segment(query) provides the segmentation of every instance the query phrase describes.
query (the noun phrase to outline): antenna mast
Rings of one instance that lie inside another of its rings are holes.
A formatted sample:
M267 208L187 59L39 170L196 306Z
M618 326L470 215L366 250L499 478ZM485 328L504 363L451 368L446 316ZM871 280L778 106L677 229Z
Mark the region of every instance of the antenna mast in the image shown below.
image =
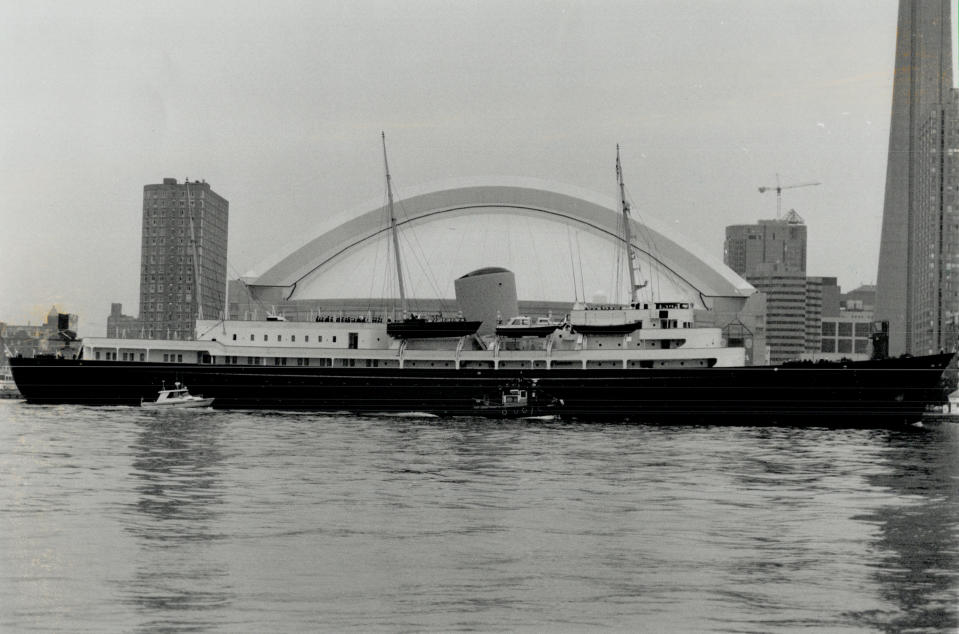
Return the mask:
M390 223L395 261L397 272L402 314L405 320L408 313L408 308L404 285L404 279L402 269L395 215L390 173L388 164L385 141L385 132L381 131L381 135L388 196L388 206L390 217Z

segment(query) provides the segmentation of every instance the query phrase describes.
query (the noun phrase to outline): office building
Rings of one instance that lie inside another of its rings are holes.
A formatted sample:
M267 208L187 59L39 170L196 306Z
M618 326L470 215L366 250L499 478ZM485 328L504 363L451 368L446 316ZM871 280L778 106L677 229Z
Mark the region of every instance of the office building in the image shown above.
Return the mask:
M778 270L785 272L806 272L806 252L807 230L803 220L795 210L790 210L783 219L760 220L757 224L727 226L724 248L724 262L738 274L747 279L758 272L760 267L771 265L778 265Z
M803 272L778 271L774 265L763 270L762 266L758 271L747 279L756 289L764 294L766 303L765 327L766 345L768 349L768 362L776 365L785 361L799 359L807 347L807 279Z
M959 261L959 213L956 196L959 137L957 133L957 106L953 80L951 0L900 0L882 233L877 284L876 319L889 321L889 354L924 354L954 346L959 308L959 279L955 278Z
M822 292L822 278L806 278L806 252L807 230L802 218L794 209L782 219L760 220L757 224L727 226L724 247L724 262L765 295L765 311L764 330L767 361L774 364L798 358L812 346L818 351Z
M228 219L228 202L203 181L178 183L175 178L165 178L162 183L144 186L139 325L145 338L193 339L196 318L215 318L222 314L225 308Z
M139 321L136 317L123 314L121 303L111 303L111 311L107 319L107 323L106 336L110 338L141 338L141 329Z

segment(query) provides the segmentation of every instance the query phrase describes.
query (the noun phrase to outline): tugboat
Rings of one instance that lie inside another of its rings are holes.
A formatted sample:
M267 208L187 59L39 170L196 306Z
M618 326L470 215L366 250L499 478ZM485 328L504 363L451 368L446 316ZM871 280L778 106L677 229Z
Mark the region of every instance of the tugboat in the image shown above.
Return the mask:
M546 397L536 391L538 379L531 379L529 390L522 387L508 387L501 390L497 398L484 397L474 400L473 412L487 417L529 420L555 420L559 416L555 413L540 413L544 412L553 412L564 404L562 400L554 397Z
M212 405L214 398L203 398L202 395L191 395L186 386L179 382L176 382L173 389L161 389L158 394L157 401L141 401L141 407L156 409L193 408L208 407Z

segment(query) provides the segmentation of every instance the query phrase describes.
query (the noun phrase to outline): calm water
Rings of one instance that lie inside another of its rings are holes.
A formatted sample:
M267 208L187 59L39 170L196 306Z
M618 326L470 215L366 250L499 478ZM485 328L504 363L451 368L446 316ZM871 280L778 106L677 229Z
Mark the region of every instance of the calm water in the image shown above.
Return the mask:
M959 629L959 424L943 424L905 431L847 431L606 425L409 419L205 411L152 413L132 408L41 407L0 400L0 631L145 632L511 630L563 631L610 630L759 632L778 631L954 631Z

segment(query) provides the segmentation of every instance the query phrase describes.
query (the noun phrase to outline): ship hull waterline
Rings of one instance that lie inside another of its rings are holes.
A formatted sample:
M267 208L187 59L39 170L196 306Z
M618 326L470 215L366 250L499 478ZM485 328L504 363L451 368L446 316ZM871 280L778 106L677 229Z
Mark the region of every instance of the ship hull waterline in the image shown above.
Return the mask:
M340 411L367 413L420 411L444 415L483 415L474 408L477 399L488 399L509 388L533 386L545 396L563 401L556 413L565 419L614 420L660 424L749 424L878 427L919 421L928 405L942 401L941 376L952 356L946 354L874 361L765 367L642 369L411 369L145 363L19 357L9 360L18 388L29 404L69 403L87 405L136 405L156 394L157 386L180 381L214 399L214 409L258 409Z

